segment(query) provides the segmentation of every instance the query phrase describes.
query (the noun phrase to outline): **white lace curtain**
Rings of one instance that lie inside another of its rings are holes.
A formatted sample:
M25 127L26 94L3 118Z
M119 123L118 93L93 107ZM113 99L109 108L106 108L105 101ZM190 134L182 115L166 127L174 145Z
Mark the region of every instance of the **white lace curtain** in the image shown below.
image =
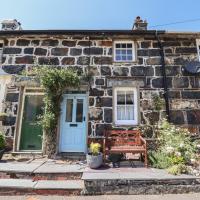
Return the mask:
M134 120L134 95L133 91L118 91L117 94L117 120Z

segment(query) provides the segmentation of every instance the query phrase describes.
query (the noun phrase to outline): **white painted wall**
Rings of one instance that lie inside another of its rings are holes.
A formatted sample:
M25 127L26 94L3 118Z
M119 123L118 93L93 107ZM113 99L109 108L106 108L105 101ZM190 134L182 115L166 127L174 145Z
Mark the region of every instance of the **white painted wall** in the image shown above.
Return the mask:
M6 87L7 84L11 82L11 80L12 76L10 75L0 75L0 112L4 111L1 109L3 109L3 105L2 103L5 97Z

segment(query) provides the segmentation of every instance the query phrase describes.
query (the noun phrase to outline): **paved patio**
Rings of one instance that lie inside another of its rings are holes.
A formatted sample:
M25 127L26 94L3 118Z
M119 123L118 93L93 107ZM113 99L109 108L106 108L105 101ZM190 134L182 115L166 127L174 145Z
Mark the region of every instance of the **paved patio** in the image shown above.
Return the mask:
M76 191L78 195L82 190L82 193L87 195L94 194L92 195L105 194L148 194L173 193L175 190L177 193L192 192L200 192L200 177L197 177L189 175L184 175L176 176L169 174L164 170L149 168L143 168L141 163L135 162L135 166L132 168L129 162L122 162L121 167L119 168L114 168L107 165L95 170L87 167L86 163L82 162L70 162L62 160L38 159L34 160L30 160L26 162L0 162L0 175L2 174L0 185L1 193L6 187L11 193L13 189L17 192L17 190L26 190L26 192L35 192L43 190L49 195L49 191L55 191L54 194L58 194L57 190L62 193L68 191Z
M34 160L30 162L0 162L0 172L19 173L62 173L82 173L84 170L86 166L83 164L82 163L78 164L70 164L66 162L62 162L58 163L58 161L54 160L46 160L48 161L40 160Z
M130 167L130 165L126 163L119 168L114 168L110 166L105 166L98 169L91 169L87 167L86 163L79 162L70 164L64 161L50 160L35 160L28 162L0 162L0 172L15 173L39 174L43 174L76 173L83 173L82 179L92 180L93 179L130 179L141 180L154 179L152 180L159 179L183 179L198 178L191 175L181 175L177 176L169 174L164 170L152 168L147 168L141 167L141 163L136 163L135 167Z

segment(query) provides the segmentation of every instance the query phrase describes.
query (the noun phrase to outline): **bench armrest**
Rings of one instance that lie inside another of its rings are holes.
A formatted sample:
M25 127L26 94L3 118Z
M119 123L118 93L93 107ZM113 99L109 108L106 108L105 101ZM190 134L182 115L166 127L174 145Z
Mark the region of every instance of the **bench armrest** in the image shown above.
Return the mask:
M140 137L141 142L142 140L143 145L147 146L146 145L146 141L141 135Z

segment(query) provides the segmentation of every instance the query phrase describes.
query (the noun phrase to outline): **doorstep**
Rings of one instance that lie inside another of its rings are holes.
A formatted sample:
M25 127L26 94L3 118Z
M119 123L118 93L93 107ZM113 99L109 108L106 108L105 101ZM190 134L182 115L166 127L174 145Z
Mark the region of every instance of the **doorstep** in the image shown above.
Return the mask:
M30 180L10 179L1 179L0 184L0 195L12 195L19 194L17 195L32 194L55 195L80 195L82 190L84 189L84 182L80 180L76 180L56 181L51 181L53 180L47 181L34 181Z

